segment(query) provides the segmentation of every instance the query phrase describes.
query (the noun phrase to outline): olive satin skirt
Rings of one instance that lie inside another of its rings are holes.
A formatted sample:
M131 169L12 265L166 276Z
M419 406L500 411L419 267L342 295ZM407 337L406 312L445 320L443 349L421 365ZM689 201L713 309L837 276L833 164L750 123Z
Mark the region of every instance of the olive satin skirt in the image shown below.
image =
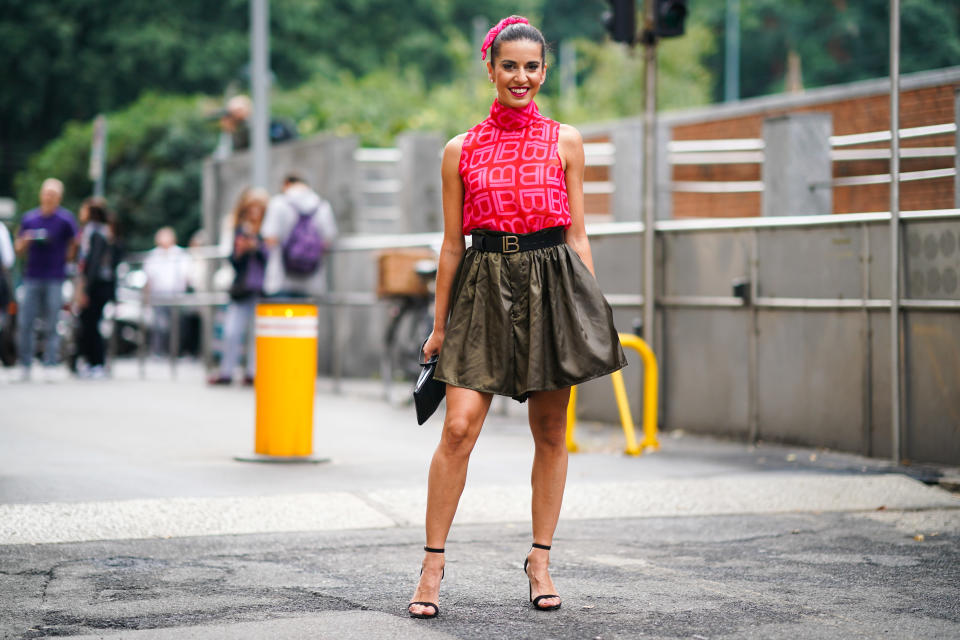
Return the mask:
M454 386L511 397L523 403L533 391L563 389L613 372L625 366L626 362L612 318L612 313L594 277L569 245L563 243L556 246L508 254L467 249L458 268L452 287L450 313L435 378Z

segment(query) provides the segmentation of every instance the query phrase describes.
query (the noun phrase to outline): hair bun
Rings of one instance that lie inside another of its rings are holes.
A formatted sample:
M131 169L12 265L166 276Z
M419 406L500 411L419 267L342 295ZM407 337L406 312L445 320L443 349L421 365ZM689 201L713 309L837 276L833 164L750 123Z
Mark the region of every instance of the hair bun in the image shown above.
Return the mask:
M485 61L487 51L501 31L508 26L514 24L530 24L528 20L523 16L513 15L503 19L490 29L481 47L481 59Z

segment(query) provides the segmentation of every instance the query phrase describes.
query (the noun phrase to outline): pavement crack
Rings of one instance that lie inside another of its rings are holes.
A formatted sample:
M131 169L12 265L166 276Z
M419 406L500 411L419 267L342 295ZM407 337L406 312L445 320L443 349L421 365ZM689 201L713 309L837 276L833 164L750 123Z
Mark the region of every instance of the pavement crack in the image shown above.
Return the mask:
M393 510L389 505L374 498L365 492L357 491L350 491L349 493L382 515L390 519L396 527L406 527L413 526L415 523L400 515Z

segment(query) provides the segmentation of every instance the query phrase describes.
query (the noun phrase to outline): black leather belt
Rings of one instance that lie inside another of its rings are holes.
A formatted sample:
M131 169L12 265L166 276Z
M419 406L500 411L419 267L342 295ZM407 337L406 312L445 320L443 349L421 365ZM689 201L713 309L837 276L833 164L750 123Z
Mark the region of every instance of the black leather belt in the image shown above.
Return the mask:
M536 232L527 234L509 234L489 231L483 232L473 231L472 236L472 247L480 251L509 254L556 246L564 242L564 227L553 227Z

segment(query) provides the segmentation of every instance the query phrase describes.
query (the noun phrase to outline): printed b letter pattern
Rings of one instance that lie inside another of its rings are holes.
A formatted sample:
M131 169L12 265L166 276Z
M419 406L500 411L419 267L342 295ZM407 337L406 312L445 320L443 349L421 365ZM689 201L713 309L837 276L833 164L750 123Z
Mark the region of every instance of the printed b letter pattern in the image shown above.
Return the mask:
M463 232L465 236L475 229L497 230L512 233L529 233L556 226L570 227L570 213L564 173L558 151L559 124L542 116L532 101L522 110L505 107L495 100L489 117L468 131L463 142L459 166L459 170L465 189L463 212Z

